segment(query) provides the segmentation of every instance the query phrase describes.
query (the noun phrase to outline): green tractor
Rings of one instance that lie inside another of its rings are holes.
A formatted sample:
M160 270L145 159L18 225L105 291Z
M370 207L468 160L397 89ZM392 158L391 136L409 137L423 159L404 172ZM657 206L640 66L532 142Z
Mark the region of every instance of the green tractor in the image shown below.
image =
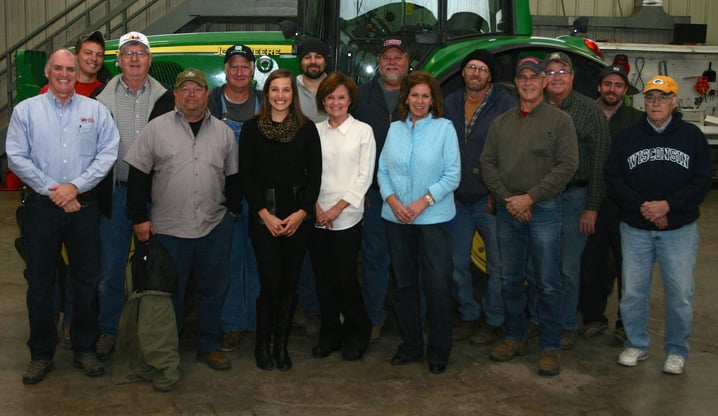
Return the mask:
M446 94L462 86L459 63L473 49L486 49L492 52L499 63L497 81L512 89L515 65L524 56L543 57L552 51L562 51L570 56L574 65L576 90L595 98L598 74L605 65L600 58L600 51L594 42L576 34L586 31L586 19L577 19L572 33L556 38L532 37L532 23L528 0L421 0L403 1L381 0L298 0L298 22L282 22L282 32L231 32L191 33L149 36L153 58L150 74L167 85L172 85L177 74L187 67L195 67L205 72L210 88L224 84L223 59L226 49L237 42L251 46L257 58L255 76L256 87L260 89L269 73L280 67L287 68L298 74L297 44L304 36L322 39L331 48L330 67L350 74L360 83L370 80L377 73L377 55L385 38L400 37L406 42L411 57L410 68L426 70L439 80ZM42 72L46 59L44 52L20 50L16 56L17 101L37 94L46 81ZM116 63L118 40L109 40L106 44L105 68L113 75L119 72ZM485 272L485 254L483 242L477 233L472 257L477 268Z

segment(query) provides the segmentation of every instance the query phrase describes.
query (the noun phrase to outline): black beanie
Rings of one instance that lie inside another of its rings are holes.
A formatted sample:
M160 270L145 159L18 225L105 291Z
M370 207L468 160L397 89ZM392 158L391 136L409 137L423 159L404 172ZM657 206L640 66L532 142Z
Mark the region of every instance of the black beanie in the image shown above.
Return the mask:
M298 47L298 56L300 60L307 54L313 52L323 56L328 62L329 57L328 48L324 43L317 39L311 38L307 38L300 43Z
M475 59L484 62L488 67L490 71L491 77L491 82L495 82L498 81L498 66L497 62L492 54L486 50L482 49L476 49L470 53L462 60L460 68L463 69L470 61Z

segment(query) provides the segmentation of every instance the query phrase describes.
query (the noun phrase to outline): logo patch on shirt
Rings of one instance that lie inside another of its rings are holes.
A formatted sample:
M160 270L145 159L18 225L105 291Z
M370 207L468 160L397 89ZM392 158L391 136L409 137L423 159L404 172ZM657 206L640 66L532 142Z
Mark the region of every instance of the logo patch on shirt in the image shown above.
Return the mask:
M84 117L80 120L82 124L87 123L93 123L95 122L94 118L90 117L88 118L84 118Z

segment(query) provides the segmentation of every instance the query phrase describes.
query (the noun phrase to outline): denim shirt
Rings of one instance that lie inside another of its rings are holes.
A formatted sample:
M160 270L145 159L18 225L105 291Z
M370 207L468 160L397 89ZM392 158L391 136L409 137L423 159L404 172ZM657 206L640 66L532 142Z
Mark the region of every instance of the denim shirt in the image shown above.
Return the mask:
M413 123L410 116L404 121L396 121L391 124L379 161L377 176L383 201L382 218L399 223L385 199L394 193L403 205L408 205L430 192L436 202L415 219L414 224L426 225L447 222L455 216L454 190L459 186L461 170L457 136L455 128L449 120L442 118L436 118L430 115Z

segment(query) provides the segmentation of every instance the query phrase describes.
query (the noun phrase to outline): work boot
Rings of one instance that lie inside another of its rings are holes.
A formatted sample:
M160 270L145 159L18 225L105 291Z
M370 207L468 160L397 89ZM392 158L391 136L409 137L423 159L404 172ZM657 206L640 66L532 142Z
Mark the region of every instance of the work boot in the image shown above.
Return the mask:
M241 337L241 331L229 331L223 335L223 339L222 344L220 350L224 352L229 352L233 351L237 349L239 345Z
M490 354L490 359L497 361L508 361L512 359L516 356L526 355L528 352L528 348L527 341L518 341L508 338L504 338L499 344L494 347Z
M54 365L52 360L32 360L28 367L23 375L23 384L29 385L36 384L44 380L46 374L54 369Z
M561 352L557 350L542 350L538 366L538 373L541 375L550 376L554 376L560 373L560 356Z
M382 327L381 325L373 325L371 331L369 342L373 344L378 343L379 343L381 339L381 335Z
M582 332L583 337L587 339L591 338L601 333L608 328L607 322L603 320L596 321L590 322L584 325Z
M455 323L452 329L452 341L462 341L467 339L472 336L476 328L477 324L475 320L460 320Z
M95 353L83 353L75 356L74 361L74 366L79 369L82 369L85 375L90 377L94 377L101 376L105 373L103 364L99 361Z
M116 337L112 335L106 334L102 334L99 338L96 344L96 350L97 358L101 361L106 361L114 350L116 341Z
M494 326L487 324L480 328L478 332L470 338L470 344L473 345L478 346L490 344L497 341L501 339L505 336L505 330L503 326Z
M561 346L562 350L570 350L575 348L577 343L577 332L570 330L564 330L561 342Z
M220 351L214 351L210 352L205 352L197 353L196 357L198 361L205 363L212 369L217 370L227 370L231 368L231 361L228 356L224 353Z

